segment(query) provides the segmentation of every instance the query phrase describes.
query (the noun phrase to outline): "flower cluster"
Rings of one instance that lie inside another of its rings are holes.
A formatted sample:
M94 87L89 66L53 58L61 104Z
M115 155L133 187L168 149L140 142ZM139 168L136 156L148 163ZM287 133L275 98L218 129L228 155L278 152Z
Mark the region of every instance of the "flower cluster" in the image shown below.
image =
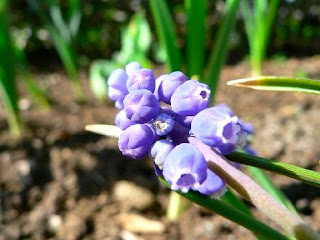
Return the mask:
M155 78L153 71L143 68L138 62L132 62L127 65L125 69L117 69L113 71L108 80L108 95L115 103L116 107L120 110L115 119L116 125L123 130L118 141L119 148L124 155L137 159L149 154L154 160L155 169L157 174L163 176L170 184L172 189L184 192L194 190L209 196L218 196L225 190L225 182L208 168L206 160L200 151L188 142L188 137L193 136L222 154L228 154L243 146L247 143L247 128L238 117L233 115L232 111L225 105L220 104L209 108L211 91L207 85L194 80L189 80L182 72L178 71Z

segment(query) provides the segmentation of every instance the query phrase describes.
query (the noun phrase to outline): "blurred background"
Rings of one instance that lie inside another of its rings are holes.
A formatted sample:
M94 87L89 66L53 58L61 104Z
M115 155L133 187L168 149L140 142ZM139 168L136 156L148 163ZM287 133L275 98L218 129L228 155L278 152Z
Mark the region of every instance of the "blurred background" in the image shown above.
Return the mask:
M138 61L145 67L154 69L156 76L169 71L181 70L190 76L196 75L201 79L219 78L219 84L213 85L217 92L215 101L228 103L233 110L245 120L253 123L257 131L253 146L262 156L287 162L319 171L318 163L320 151L316 138L320 133L320 100L314 96L296 93L260 92L226 86L225 81L257 75L288 75L320 79L320 4L317 0L255 1L245 1L244 5L234 0L200 1L205 3L203 42L199 39L203 52L201 69L192 68L193 53L198 51L197 40L188 46L188 17L193 11L187 6L195 1L166 0L167 8L176 37L174 43L179 50L180 58L179 65L172 61L172 53L161 36L155 8L157 1L139 0L128 1L120 0L0 0L0 82L1 105L0 112L0 239L204 239L255 239L247 230L196 206L189 208L178 222L170 223L164 218L169 194L157 181L150 158L137 161L127 159L118 152L116 139L99 136L83 131L86 124L113 124L115 115L118 111L108 99L106 81L111 71L118 67L124 67L129 61ZM320 212L320 191L284 177L271 175L276 183L287 195L308 222L319 230ZM213 51L222 57L212 64L219 67L210 76L210 64ZM255 59L255 43L262 42L263 53ZM263 25L265 39L259 40L261 25L264 21L271 24ZM257 2L261 2L261 15L253 13L260 10ZM233 22L224 28L223 24L229 20ZM228 15L233 8L234 16Z

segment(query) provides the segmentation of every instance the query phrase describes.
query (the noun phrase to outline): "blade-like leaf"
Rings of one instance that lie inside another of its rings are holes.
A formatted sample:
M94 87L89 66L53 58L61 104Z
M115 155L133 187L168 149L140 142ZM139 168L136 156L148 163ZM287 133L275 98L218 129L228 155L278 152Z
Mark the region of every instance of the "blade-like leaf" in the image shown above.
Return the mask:
M19 69L19 73L20 73L24 83L33 101L45 110L47 110L50 108L49 99L45 92L40 88L30 72L27 60L23 49L19 48L17 43L16 43L14 48L16 64L18 65Z
M166 0L150 0L150 4L153 17L156 27L157 32L160 42L165 48L167 56L167 67L169 71L181 70L181 54L179 49L177 45L177 38L174 29L174 25L167 5Z
M229 40L234 24L239 3L239 0L227 0L226 3L223 20L219 28L219 30L215 44L214 49L213 47L208 65L206 69L207 72L205 78L205 83L208 84L212 91L211 94L212 99L214 99L215 93L217 87L221 69L225 59L227 53Z
M3 101L4 106L6 111L7 119L11 134L16 137L20 136L21 126L21 121L19 113L18 104L18 97L16 87L14 63L14 55L12 43L9 31L9 20L8 16L9 12L9 0L1 0L0 3L0 51L1 55L0 60L0 95Z
M81 101L84 99L84 95L81 84L78 74L73 49L71 44L63 37L58 29L53 24L44 13L39 4L38 0L28 0L30 5L36 12L50 34L53 43L58 53L68 75L68 76L72 82L72 86L76 96L79 101Z
M259 235L264 236L268 239L287 240L289 239L280 233L261 222L255 219L249 215L226 203L220 200L216 199L212 199L207 196L201 194L197 192L191 191L187 193L183 193L179 191L176 192L185 197L193 202L226 218L250 230ZM160 178L160 180L166 187L170 188L170 186L164 179Z
M314 80L305 78L286 76L258 76L256 77L252 77L248 78L229 81L227 84L233 86L245 87L254 89L258 90L279 91L285 91L302 92L314 94L320 94L320 80Z
M230 154L225 157L231 161L232 161L260 168L280 174L296 179L317 187L320 187L320 174L314 171L302 168L297 166L282 162L274 161L267 159L239 152L235 152Z
M82 16L81 5L81 0L71 0L69 1L68 14L68 19L69 30L72 37L76 36L78 32L80 25Z
M276 16L278 7L280 3L280 1L278 0L270 0L272 1L268 1L268 9L266 12L266 17L264 18L265 22L264 32L265 30L264 37L262 47L261 51L262 51L261 55L264 60L265 57L267 48L269 43L271 30L273 24Z
M206 14L207 0L185 0L185 4L187 19L187 34L186 38L187 60L187 72L188 76L198 75L200 80L202 77L204 61L205 53L205 46L206 24L205 26L206 20Z

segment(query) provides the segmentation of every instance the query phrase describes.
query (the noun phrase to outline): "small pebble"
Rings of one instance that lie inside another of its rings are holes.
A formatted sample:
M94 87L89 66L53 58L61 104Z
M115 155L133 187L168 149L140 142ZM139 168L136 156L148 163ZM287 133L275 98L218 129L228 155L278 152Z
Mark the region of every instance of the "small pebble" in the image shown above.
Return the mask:
M122 227L128 231L135 233L162 233L166 230L164 224L159 221L148 219L137 214L131 214L123 213L116 216L116 220Z
M48 227L50 231L55 233L56 232L59 230L62 224L62 220L61 216L54 214L55 215L51 215L48 220Z
M139 186L133 183L126 181L120 181L115 184L114 188L113 195L115 199L123 204L128 206L129 208L132 207L141 210L145 209L154 203L155 199L152 193L147 189Z

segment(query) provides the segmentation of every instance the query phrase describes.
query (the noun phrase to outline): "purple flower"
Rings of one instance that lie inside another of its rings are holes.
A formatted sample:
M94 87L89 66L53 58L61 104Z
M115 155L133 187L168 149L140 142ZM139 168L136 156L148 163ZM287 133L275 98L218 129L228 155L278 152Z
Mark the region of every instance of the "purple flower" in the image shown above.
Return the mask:
M128 75L126 73L123 69L115 69L111 74L108 79L108 95L111 100L118 101L122 102L122 101L127 94L128 92L126 85L127 79L128 79Z
M256 156L258 155L256 151L250 146L245 146L244 148L245 152L251 155Z
M128 119L134 122L139 123L145 123L149 121L153 118L157 116L159 111L159 103L153 93L148 90L142 89L138 90L134 90L129 93L125 98L123 102L124 102L124 110Z
M179 122L179 123L185 127L189 128L191 127L191 123L194 117L195 116L189 116L179 115L177 114L175 118L175 121Z
M178 114L182 115L189 116L195 115L202 110L208 107L210 102L210 94L211 92L208 86L195 80L189 80L179 86L173 94L171 98L171 102L172 110Z
M157 176L163 178L163 171L154 163L153 165L155 172Z
M124 108L123 101L124 100L117 100L115 103L115 107L120 110L122 110Z
M161 171L163 169L163 165L165 160L169 154L174 148L174 146L170 141L163 139L155 142L152 146L150 152L151 157L154 159L154 162L158 167Z
M116 126L118 126L120 129L124 130L130 126L135 124L137 123L133 122L127 118L124 110L120 110L122 111L119 111L115 118L115 122Z
M243 130L249 135L255 134L254 133L254 128L252 124L247 122L244 122L244 121L240 119L239 121L242 126Z
M159 96L158 92L159 94L159 89L161 85L163 80L169 76L168 74L164 74L160 76L156 79L155 84L155 89L154 93L157 99L159 100Z
M157 138L150 126L149 126L145 124L136 124L129 127L123 131L120 135L118 140L118 144L119 148L123 155L131 157L135 159L141 158L142 157L146 155L149 151L151 146L157 139Z
M238 118L238 117L232 115L230 111L224 107L219 107L219 106L203 110L195 116L192 122L191 127L191 131L194 136L206 144L214 148L222 154L228 154L235 150L239 147L243 147L246 142L246 134L243 130Z
M180 190L183 192L188 192L192 188L197 188L200 184L204 182L207 177L207 165L206 161L200 151L196 148L190 144L186 143L182 143L174 148L169 154L164 162L163 173L164 177L170 184L172 190Z
M128 76L132 75L135 71L142 69L142 66L137 62L130 62L130 63L126 65L125 70Z
M170 73L172 74L166 75L162 78L160 78L161 80L157 89L157 93L159 97L159 101L162 101L168 104L170 104L170 100L173 94L178 87L188 80L188 79L182 72L178 71L174 72Z
M187 143L188 141L188 137L190 136L189 132L189 128L184 127L183 125L176 121L174 121L174 126L172 130L168 134L168 139L169 139L176 145L183 143Z
M195 188L192 189L198 191L201 193L205 195L210 196L215 198L220 196L225 192L226 186L225 182L217 175L214 173L209 169L207 169L207 177L205 181L199 186Z
M144 89L154 92L155 88L155 78L153 72L149 69L138 69L140 70L133 71L129 77L127 83L127 88L129 92L139 89Z
M153 119L151 123L155 130L157 135L161 136L166 135L172 130L174 126L174 122L173 118L169 115L165 113L161 113L154 119Z

